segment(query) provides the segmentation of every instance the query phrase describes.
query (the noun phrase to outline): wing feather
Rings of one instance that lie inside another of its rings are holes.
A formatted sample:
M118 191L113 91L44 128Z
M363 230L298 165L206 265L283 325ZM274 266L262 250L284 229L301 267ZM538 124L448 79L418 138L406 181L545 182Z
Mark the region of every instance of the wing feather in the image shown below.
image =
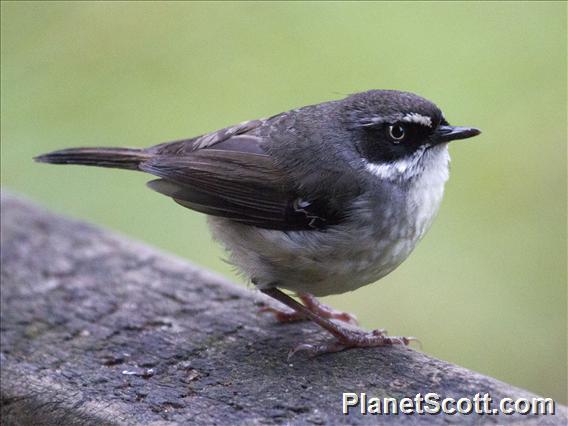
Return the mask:
M158 145L152 152L153 156L139 165L140 169L161 178L148 183L149 187L172 198L180 205L210 215L224 217L244 224L271 229L294 230L322 229L341 220L341 215L328 209L325 200L310 200L307 196L300 194L297 187L262 149L262 141L259 137L247 135L238 135L226 138L226 132L221 136L201 137L198 144L195 140L175 142L176 146ZM182 144L191 144L191 148Z

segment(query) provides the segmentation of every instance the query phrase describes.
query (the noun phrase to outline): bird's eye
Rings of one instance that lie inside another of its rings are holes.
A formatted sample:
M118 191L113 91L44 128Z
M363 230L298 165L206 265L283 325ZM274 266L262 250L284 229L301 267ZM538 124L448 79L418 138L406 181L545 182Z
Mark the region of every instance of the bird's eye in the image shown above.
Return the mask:
M392 139L393 143L398 143L404 139L405 135L405 129L402 125L398 124L393 124L395 125L390 125L388 128L388 134L391 139Z

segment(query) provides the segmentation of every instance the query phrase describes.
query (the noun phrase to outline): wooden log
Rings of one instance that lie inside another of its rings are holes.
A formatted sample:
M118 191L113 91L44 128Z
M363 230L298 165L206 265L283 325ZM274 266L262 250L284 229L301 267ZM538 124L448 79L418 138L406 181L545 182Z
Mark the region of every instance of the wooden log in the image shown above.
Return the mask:
M566 408L556 404L555 415L381 415L361 414L360 407L350 408L348 416L342 413L343 393L366 393L367 397L411 397L432 392L455 399L488 393L496 405L503 398L534 398L533 394L457 366L433 358L410 348L394 347L352 350L310 359L298 354L288 361L288 350L298 343L324 335L310 323L276 324L270 317L258 315L255 303L263 299L259 293L240 287L181 260L99 228L50 213L28 201L4 192L2 196L1 261L1 404L2 424L162 424L168 422L206 424L358 424L390 421L411 424L426 422L467 424L521 422L529 424L567 424Z

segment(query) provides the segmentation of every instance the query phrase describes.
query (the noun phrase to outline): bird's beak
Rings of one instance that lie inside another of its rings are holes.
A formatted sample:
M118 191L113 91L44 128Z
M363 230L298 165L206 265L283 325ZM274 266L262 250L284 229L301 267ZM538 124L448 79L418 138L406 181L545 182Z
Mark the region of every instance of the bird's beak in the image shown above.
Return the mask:
M476 136L482 132L479 129L466 127L461 127L445 125L440 125L436 130L434 134L434 141L437 143L449 142L455 140L464 139Z

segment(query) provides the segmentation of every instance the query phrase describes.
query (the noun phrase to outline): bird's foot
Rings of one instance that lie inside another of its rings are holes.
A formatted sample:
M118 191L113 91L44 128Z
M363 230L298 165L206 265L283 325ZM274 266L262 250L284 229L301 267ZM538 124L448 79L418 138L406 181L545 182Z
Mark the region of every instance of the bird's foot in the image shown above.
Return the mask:
M358 325L357 317L349 313L336 310L322 303L311 294L303 293L298 295L306 308L316 315L323 318L341 321L353 325ZM260 312L268 312L274 315L274 316L278 322L284 323L308 320L309 318L304 314L295 310L287 309L283 309L271 306L265 306L260 309Z
M308 319L304 315L298 312L282 308L271 306L262 306L259 310L260 313L271 313L278 323L285 323L303 321Z
M379 329L368 332L363 330L336 328L335 331L341 330L341 336L337 336L337 340L315 344L302 343L298 345L289 352L288 359L289 359L299 352L303 352L309 357L313 357L324 354L337 352L352 348L357 348L376 347L398 345L408 346L412 341L419 341L414 337L390 336L386 335L386 330Z
M270 288L260 290L267 295L277 300L300 314L304 317L314 322L334 336L335 340L331 342L314 344L302 344L295 347L289 354L288 359L298 352L307 352L309 356L314 356L326 353L331 353L340 351L351 348L378 347L383 346L402 345L406 346L415 341L419 342L418 338L412 337L388 336L386 330L380 329L374 330L369 332L356 327L349 323L334 320L324 316L310 308L300 303L276 288Z

